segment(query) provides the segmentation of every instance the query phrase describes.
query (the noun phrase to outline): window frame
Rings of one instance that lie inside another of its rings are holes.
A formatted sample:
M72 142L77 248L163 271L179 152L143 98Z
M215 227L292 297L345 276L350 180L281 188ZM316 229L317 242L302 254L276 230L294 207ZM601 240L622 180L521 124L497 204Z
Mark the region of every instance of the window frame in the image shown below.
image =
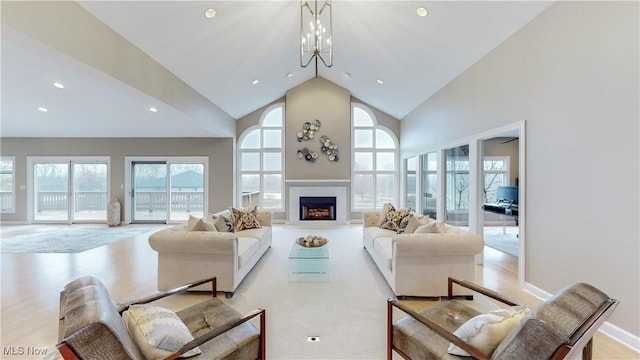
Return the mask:
M237 189L236 202L241 205L243 204L242 179L243 175L257 175L259 179L259 200L256 206L276 212L284 212L286 204L285 177L285 103L276 103L264 110L257 125L250 126L239 136L237 144ZM265 191L265 182L264 180L266 175L280 175L280 181L281 196L279 207L264 207L263 203ZM259 165L258 170L242 170L242 155L246 153L259 154ZM264 135L265 131L279 129L281 133L280 147L265 147ZM271 154L280 153L281 166L280 170L264 170L264 160L265 154ZM271 112L277 109L281 109L282 113L281 126L276 126L264 125L265 120ZM249 148L243 149L242 144L247 137L256 131L259 132L260 147L256 148Z
M352 163L351 172L351 207L352 211L364 211L374 209L381 209L384 203L390 202L395 205L399 205L400 195L400 169L399 144L397 136L388 128L379 124L375 115L367 106L359 103L351 103L351 110L352 123L351 130L351 138L352 142L351 151L352 154L351 159ZM370 206L358 206L355 200L357 183L356 178L359 175L371 175L372 181L372 202ZM394 185L392 199L381 201L378 196L378 175L392 175ZM371 170L356 170L355 159L357 153L372 153L372 166ZM357 130L364 130L371 129L373 137L371 146L357 147L355 139ZM394 168L390 170L381 170L377 169L377 161L380 154L389 154L393 154L394 164ZM378 136L378 131L381 131L390 137L393 142L394 148L377 148ZM356 108L365 112L371 118L371 125L355 125L355 110Z
M503 184L498 186L510 186L510 156L505 155L503 156L484 156L482 163L482 179L483 201L488 204L486 192L486 186L485 182L487 174L502 174L504 179ZM503 170L485 170L485 161L503 161L504 165Z
M11 162L11 170L5 170L0 168L0 174L11 174L11 190L10 192L11 196L10 207L6 208L2 208L0 205L0 214L16 214L16 163L15 156L8 156L2 155L4 156L0 156L0 161L5 162Z

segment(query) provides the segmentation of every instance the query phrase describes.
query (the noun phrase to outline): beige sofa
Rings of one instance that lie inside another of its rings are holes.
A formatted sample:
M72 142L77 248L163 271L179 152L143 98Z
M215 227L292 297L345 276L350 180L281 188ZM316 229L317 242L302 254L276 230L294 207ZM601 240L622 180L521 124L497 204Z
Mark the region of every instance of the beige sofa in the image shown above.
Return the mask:
M227 297L231 297L241 282L272 244L271 211L258 211L257 218L262 227L234 232L208 231L189 231L186 225L178 225L152 234L149 238L150 247L158 253L158 290L167 290L199 279L216 276L218 290L225 292ZM230 211L226 210L213 214L217 216L224 214L228 216ZM208 290L199 287L193 290Z
M447 295L447 278L452 277L471 280L475 280L475 255L482 251L484 244L481 236L443 223L443 233L421 233L399 234L391 230L383 229L379 227L382 217L382 211L371 211L363 213L363 245L395 294L401 296L434 297Z

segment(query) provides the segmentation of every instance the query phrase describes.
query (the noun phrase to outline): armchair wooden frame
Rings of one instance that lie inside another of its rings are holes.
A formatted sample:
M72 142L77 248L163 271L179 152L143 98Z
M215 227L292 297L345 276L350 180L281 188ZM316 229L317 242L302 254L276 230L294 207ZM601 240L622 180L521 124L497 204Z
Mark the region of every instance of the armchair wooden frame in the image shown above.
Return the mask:
M553 360L571 358L582 348L582 358L588 360L592 358L593 338L595 333L617 307L619 300L611 299L599 307L575 332L566 343L562 345L556 350L551 358ZM473 359L486 360L490 359L477 349L452 333L414 310L401 303L397 299L389 298L387 302L387 360L392 359L392 352L395 351L406 360L411 358L395 347L393 341L393 307L397 308L421 323L438 335L458 346L471 355ZM493 291L468 281L448 277L448 300L454 299L453 288L454 284L467 288L510 306L520 305Z
M205 343L226 332L256 317L259 317L259 359L262 360L266 359L266 310L258 308L251 311L234 321L218 327L196 338L163 360L170 360L177 359L190 350ZM193 282L170 290L159 292L150 296L124 303L117 307L120 315L132 305L147 304L175 294L185 293L188 289L211 282L212 290L212 297L216 297L217 289L216 277L213 277ZM72 360L81 360L74 351L72 347L63 340L56 345L63 359Z

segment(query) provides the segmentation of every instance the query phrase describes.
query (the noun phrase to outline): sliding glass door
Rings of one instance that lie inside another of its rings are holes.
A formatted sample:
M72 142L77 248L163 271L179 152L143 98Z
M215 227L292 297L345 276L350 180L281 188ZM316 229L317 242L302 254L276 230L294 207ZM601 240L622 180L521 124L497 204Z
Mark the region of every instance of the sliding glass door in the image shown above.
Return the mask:
M132 190L131 194L132 204L132 222L165 223L168 217L167 196L168 191L167 168L166 162L153 162L134 162L132 165Z
M107 217L108 189L108 160L104 158L73 158L43 157L43 158L28 158L31 172L30 180L34 186L28 187L34 191L30 194L33 221L45 223L105 222Z
M131 223L163 223L183 221L188 219L190 215L200 217L204 216L205 193L204 189L205 181L205 169L206 161L198 161L182 159L173 159L169 161L144 160L138 161L131 161Z

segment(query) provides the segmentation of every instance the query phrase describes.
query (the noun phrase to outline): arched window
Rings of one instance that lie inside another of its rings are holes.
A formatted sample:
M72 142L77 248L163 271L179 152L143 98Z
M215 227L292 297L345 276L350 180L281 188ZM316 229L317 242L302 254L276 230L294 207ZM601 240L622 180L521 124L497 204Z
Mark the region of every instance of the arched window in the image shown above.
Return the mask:
M352 178L351 182L352 194L352 209L356 211L370 209L381 209L384 204L388 202L398 206L399 195L398 168L398 141L395 135L386 127L378 125L374 114L365 106L361 104L352 103L352 117L353 121L352 132L352 165Z
M240 136L238 143L239 195L239 203L243 206L251 204L274 211L284 211L284 124L284 104L280 103L267 108L262 115L259 124L248 129Z

